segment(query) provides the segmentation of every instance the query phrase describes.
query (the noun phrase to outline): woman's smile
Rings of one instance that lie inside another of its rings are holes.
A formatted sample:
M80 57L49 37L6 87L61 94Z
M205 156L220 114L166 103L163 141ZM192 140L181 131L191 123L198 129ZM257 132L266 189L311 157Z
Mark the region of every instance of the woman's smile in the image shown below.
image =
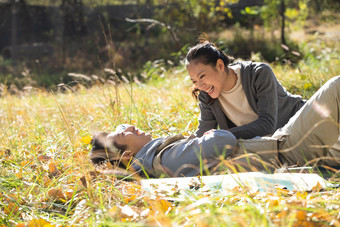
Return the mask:
M214 98L218 98L222 90L230 84L226 83L228 82L228 77L224 67L222 67L223 61L219 59L215 67L210 65L206 65L199 62L192 62L187 65L187 69L191 80L196 87L198 89L207 93L210 97Z
M206 91L210 96L214 91L214 86L210 86L212 87Z

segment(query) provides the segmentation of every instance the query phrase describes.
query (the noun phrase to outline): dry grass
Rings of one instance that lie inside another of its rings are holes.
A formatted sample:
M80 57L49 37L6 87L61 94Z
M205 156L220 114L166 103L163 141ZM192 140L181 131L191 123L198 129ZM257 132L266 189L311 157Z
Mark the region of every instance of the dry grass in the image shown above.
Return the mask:
M221 197L208 192L192 196L183 202L171 203L161 198L152 198L140 188L139 181L122 181L112 175L104 175L99 173L94 177L95 168L90 164L87 156L90 148L89 141L93 132L100 130L110 131L120 123L133 123L145 130L151 131L154 137L181 132L191 134L197 126L198 108L190 94L190 82L182 72L170 72L158 83L140 84L123 84L118 87L111 85L97 85L89 89L79 86L77 90L54 94L39 90L33 90L25 96L6 95L0 99L1 133L3 137L0 143L1 161L0 185L1 189L0 202L0 214L2 225L17 225L21 222L33 227L35 222L42 224L63 225L82 224L93 225L191 225L207 226L220 225L244 226L253 225L269 226L274 225L280 226L339 225L340 219L338 212L340 204L340 189L328 189L321 192L317 189L311 192L301 192L251 193L245 188L235 188ZM189 205L208 197L207 201L194 207ZM294 75L295 69L286 69L288 73L278 72L287 75Z
M5 94L0 98L0 132L2 136L0 143L0 225L25 226L42 226L46 224L68 226L74 225L141 226L307 226L340 226L340 188L321 190L317 187L308 192L289 192L282 190L269 193L252 193L246 188L235 188L221 196L210 192L194 194L181 202L170 202L162 198L153 198L141 189L138 179L124 182L114 175L106 175L96 172L88 159L91 135L98 130L111 131L120 123L132 123L144 130L150 131L156 137L179 133L190 134L196 129L199 110L196 102L192 99L189 89L191 83L186 76L184 68L166 72L163 79L142 84L104 85L100 83L88 89L80 84L72 89L65 86L65 91L56 93L33 89L21 96ZM306 49L315 48L314 54L294 68L288 66L273 65L273 69L282 83L293 93L298 93L308 97L329 78L340 74L337 44L332 43L332 49L317 48L318 44L324 45L322 41L314 40L304 44Z

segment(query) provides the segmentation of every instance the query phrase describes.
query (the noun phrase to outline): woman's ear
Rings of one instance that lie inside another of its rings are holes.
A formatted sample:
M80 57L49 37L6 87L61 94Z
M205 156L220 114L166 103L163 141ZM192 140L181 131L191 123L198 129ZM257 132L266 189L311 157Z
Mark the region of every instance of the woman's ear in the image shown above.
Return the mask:
M225 70L225 66L223 60L222 59L218 59L216 63L216 67L217 71L224 71Z

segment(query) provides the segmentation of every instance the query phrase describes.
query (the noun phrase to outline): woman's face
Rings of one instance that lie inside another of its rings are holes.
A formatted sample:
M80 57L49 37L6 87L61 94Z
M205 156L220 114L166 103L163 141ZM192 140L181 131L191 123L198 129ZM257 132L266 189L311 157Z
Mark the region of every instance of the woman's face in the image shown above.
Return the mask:
M205 91L211 98L218 98L221 92L225 86L227 77L226 75L225 68L223 61L219 59L216 64L216 68L210 65L206 65L201 63L194 60L190 62L187 66L187 68L190 78L195 86L201 91Z

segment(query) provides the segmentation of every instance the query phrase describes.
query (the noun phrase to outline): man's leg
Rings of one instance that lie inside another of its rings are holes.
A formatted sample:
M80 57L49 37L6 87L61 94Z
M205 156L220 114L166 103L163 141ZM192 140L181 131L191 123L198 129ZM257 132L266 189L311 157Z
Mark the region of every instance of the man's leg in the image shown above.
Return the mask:
M274 138L268 137L256 137L252 139L238 139L237 143L229 164L234 167L236 172L260 171L271 172L280 167L280 164L278 158L278 140Z
M274 133L273 137L281 139L281 138L285 138L283 142L280 142L279 147L280 149L279 154L283 161L290 165L298 164L302 165L315 163L329 165L340 165L340 150L336 143L338 143L340 133L339 132L340 110L340 77L338 76L331 79L316 92L311 98L289 121L285 126Z

